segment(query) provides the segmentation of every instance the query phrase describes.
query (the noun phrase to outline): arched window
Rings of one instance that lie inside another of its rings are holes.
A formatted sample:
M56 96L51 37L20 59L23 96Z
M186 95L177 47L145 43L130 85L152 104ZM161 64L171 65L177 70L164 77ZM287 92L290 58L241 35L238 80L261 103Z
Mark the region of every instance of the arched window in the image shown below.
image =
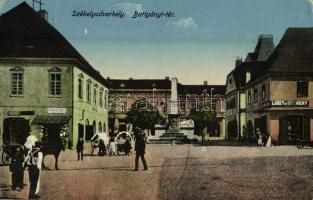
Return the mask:
M106 125L107 124L103 123L103 132L106 132Z
M102 130L102 124L103 123L99 122L98 129L99 133L100 133L104 132Z

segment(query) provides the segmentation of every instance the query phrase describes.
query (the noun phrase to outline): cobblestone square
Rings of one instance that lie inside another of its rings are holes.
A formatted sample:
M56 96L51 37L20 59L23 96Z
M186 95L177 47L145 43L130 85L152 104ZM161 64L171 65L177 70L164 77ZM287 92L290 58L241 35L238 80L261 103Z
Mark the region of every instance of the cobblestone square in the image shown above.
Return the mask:
M308 148L300 150L293 146L277 146L268 148L246 147L210 146L180 145L165 145L149 144L147 148L146 158L149 166L149 171L142 171L143 167L137 172L133 172L135 155L127 156L108 156L102 157L85 155L84 161L77 161L75 151L67 150L61 153L59 163L60 171L53 170L53 156L46 157L46 163L50 170L43 170L41 176L41 186L40 193L41 199L162 199L241 199L313 199L313 150ZM22 192L11 191L10 173L7 166L0 166L0 197L10 199L17 198L26 199L28 191L28 184ZM28 173L26 169L24 182L28 183Z

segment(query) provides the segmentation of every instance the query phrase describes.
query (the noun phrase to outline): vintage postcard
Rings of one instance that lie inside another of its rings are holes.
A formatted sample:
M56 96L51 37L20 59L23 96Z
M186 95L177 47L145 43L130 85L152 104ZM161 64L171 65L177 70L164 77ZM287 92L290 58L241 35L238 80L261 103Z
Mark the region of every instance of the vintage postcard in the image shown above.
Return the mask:
M229 200L238 199L287 199L313 199L313 0L87 0L0 0L0 199L41 199L45 200L76 199L146 200L221 199Z

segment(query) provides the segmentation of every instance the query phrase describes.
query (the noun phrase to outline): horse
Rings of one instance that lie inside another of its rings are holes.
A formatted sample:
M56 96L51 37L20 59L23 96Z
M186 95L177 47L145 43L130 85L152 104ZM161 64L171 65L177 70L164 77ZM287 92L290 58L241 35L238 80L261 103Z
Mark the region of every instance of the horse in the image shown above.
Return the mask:
M53 141L54 142L49 142L47 137L43 137L42 139L41 150L43 154L42 168L45 169L49 169L45 166L44 161L44 157L48 155L54 155L55 159L55 169L58 170L59 170L58 163L58 159L61 151L65 151L65 146L63 140L65 139L61 138ZM26 141L24 145L28 151L29 153L37 140L38 142L38 140L34 135L30 135L26 140Z
M49 169L45 166L44 161L45 156L49 155L53 155L55 159L55 169L58 170L59 170L58 163L58 159L61 152L61 151L65 151L65 148L64 143L61 138L60 139L52 142L44 141L42 143L42 148L43 158L42 165L43 169Z

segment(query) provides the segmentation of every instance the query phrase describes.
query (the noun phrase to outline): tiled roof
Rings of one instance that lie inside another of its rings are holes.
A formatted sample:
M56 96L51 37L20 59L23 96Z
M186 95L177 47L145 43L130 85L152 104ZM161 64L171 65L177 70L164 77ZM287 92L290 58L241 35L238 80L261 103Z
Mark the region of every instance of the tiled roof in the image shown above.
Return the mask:
M280 42L268 60L270 68L269 71L272 72L282 72L286 73L291 72L293 73L298 72L306 73L313 72L313 28L288 28L284 34Z
M51 25L46 21L26 3L24 2L0 16L0 58L53 58L60 59L64 58L76 60L79 68L104 85L108 86L106 79L102 77L98 71L94 69L80 53Z
M213 89L213 93L214 95L218 94L221 95L225 95L226 86L224 85L185 85L179 84L178 87L178 93L183 95L190 94L202 94L205 92L207 93L205 94L210 94L211 90L212 89Z
M151 89L151 90L155 88L158 89L171 89L171 81L167 79L108 79L112 85L112 89Z

